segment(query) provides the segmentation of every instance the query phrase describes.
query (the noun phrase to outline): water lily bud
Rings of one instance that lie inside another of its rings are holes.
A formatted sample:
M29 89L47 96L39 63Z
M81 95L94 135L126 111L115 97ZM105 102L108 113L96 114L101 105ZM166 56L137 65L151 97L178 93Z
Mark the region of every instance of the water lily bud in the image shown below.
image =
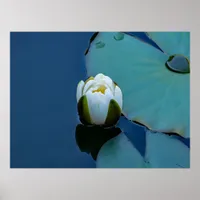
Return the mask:
M117 84L113 82L111 78L100 73L93 77L88 78L84 83L84 81L80 81L77 87L77 91L76 95L78 106L78 112L80 119L80 120L83 124L92 125L99 125L109 127L115 125L119 119L121 114L122 108L122 94L121 90Z

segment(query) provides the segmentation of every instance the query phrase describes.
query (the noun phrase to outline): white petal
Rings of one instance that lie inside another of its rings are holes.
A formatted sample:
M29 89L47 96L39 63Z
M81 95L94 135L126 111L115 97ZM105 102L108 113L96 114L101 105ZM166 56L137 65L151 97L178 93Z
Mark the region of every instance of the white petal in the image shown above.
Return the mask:
M104 74L100 73L98 74L94 77L95 78L93 79L98 81L104 79L105 75L104 77Z
M113 94L109 88L108 87L105 91L105 95L104 93L106 99L108 100L106 101L111 101L109 100L114 99L114 95Z
M96 92L92 93L91 91L88 91L86 94L88 102L88 104L90 115L91 118L93 123L97 125L101 125L104 124L106 119L108 110L108 106L110 101L108 101L106 96L100 92Z
M77 91L76 96L77 102L78 102L82 95L82 90L84 86L85 82L84 84L84 81L81 80L78 84L77 87Z
M100 84L102 84L109 87L113 93L114 89L114 84L111 78L100 73L101 74L96 75L94 79L95 80Z
M83 95L97 82L93 80L89 80L85 85L83 89Z
M108 76L104 76L104 80L108 83L111 83L109 84L113 83L112 79Z
M104 78L105 83L110 87L113 92L115 87L114 83L110 77L106 76Z
M121 89L116 85L115 89L114 98L116 100L122 110L122 108L123 98Z

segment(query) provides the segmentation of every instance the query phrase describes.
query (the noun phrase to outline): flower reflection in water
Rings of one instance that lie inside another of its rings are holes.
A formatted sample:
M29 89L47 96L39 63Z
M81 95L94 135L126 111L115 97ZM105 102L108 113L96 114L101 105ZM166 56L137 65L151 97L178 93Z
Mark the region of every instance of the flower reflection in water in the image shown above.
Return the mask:
M105 128L104 128L100 126L87 126L80 124L78 124L76 128L76 134L75 132L76 142L81 152L85 152L91 155L94 160L96 160L98 153L101 147L109 140L115 137L121 133L121 129L117 127Z
M80 124L76 126L76 142L82 152L86 152L92 156L96 163L96 168L142 168L147 167L143 157L135 147L133 143L130 141L126 135L120 128L116 127L104 128L100 126L87 126Z

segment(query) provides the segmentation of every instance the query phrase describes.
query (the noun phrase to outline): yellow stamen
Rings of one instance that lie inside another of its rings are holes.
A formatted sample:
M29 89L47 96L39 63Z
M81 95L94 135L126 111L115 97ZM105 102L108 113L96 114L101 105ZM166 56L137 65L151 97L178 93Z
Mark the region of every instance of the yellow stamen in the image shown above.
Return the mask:
M102 92L100 93L105 94L105 90L107 89L104 85L100 85L102 86L99 86L99 88L95 90L91 91L94 93L95 92Z

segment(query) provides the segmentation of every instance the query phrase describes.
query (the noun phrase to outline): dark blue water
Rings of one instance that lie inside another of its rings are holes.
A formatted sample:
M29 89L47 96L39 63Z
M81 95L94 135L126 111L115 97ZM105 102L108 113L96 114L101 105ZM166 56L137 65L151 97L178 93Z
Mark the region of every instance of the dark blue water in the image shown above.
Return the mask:
M10 166L14 168L91 168L95 167L95 162L92 156L85 152L81 152L81 148L77 145L76 134L76 126L80 123L77 114L76 91L77 83L82 79L86 79L86 74L84 57L84 53L88 46L90 38L93 34L92 32L79 33L73 32L65 33L51 32L41 33L15 32L11 34L11 130L11 158ZM143 127L136 125L121 117L118 126L124 131L143 156L145 149L145 135ZM140 32L134 34L142 39L146 40L144 33Z

